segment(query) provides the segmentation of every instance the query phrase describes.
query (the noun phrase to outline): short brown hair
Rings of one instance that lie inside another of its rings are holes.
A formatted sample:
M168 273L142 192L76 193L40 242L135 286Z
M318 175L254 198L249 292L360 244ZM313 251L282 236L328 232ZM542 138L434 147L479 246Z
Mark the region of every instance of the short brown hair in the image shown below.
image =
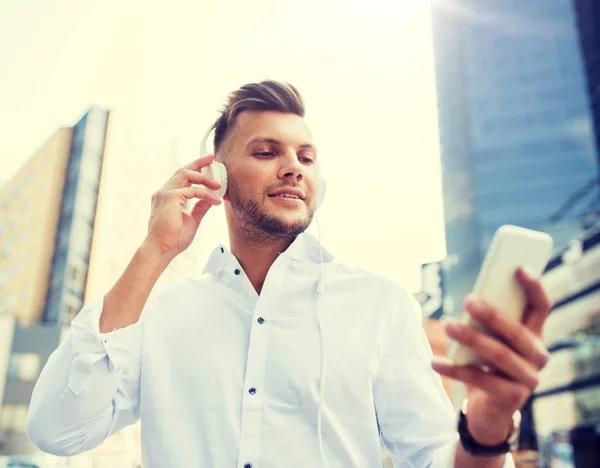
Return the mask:
M229 95L226 103L221 111L221 115L215 123L214 150L216 154L225 138L234 126L236 117L243 111L248 110L276 111L284 113L292 113L304 118L305 112L303 99L297 89L289 83L270 80L266 80L258 83L250 83L243 86Z

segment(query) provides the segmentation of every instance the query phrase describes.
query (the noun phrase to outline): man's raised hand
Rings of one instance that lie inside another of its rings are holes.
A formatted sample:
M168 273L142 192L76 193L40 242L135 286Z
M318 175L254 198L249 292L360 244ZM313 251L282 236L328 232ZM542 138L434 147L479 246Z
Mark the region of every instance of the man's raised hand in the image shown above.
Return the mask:
M199 172L214 161L214 155L208 155L198 159L176 171L163 187L153 194L151 211L146 242L151 244L158 248L162 254L173 258L188 248L195 236L201 221L210 208L222 202L210 191L220 189L220 183ZM190 212L186 213L183 208L187 201L192 199L198 199Z

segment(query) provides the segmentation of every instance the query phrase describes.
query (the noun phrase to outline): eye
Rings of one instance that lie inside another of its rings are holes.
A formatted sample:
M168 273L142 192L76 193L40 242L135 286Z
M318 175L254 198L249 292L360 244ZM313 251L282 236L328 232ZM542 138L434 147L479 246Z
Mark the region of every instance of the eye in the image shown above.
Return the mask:
M258 152L254 153L254 156L267 157L271 157L275 155L275 153L273 152L267 151L263 151L265 152Z
M298 154L298 158L301 163L306 164L313 164L314 162L314 157L313 153L309 151L310 152L302 152Z
M302 163L307 164L312 164L314 161L311 157L301 156L300 155L299 159Z

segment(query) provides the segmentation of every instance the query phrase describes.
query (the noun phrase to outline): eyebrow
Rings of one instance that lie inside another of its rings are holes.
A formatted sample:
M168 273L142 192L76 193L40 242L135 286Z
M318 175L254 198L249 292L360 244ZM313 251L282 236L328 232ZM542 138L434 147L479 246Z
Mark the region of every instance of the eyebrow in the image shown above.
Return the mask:
M282 144L280 141L273 138L261 137L256 137L251 140L247 143L246 148L247 148L253 144L258 143L268 143L282 146ZM317 154L317 149L315 145L308 143L299 145L299 149L311 149L315 152L315 158Z

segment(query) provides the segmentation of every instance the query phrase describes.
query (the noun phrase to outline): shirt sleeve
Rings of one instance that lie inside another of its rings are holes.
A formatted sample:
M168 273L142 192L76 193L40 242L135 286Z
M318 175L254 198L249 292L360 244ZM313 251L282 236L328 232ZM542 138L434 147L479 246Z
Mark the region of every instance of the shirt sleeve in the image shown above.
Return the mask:
M29 408L27 423L27 434L31 441L43 451L62 456L73 455L96 447L120 429L136 422L139 418L140 371L143 333L141 321L110 333L99 333L99 321L105 299L101 298L86 305L72 322L70 331L66 339L49 358L36 383Z
M419 304L412 295L399 288L392 294L387 319L386 336L383 341L379 366L374 392L376 410L382 438L394 461L396 468L413 467L448 468L453 466L456 448L459 439L457 431L457 415L443 387L440 376L431 368L432 352L423 329ZM507 456L504 468L514 468L512 456Z

